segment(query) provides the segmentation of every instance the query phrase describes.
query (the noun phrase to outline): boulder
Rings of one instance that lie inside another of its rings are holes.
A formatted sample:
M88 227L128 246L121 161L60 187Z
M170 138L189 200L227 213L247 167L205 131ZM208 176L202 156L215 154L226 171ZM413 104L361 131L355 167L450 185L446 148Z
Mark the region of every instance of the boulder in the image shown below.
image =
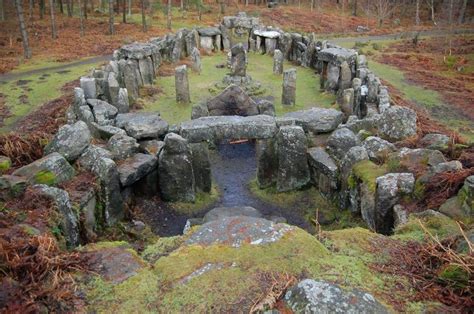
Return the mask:
M308 161L310 169L312 183L313 182L323 195L327 196L331 196L333 192L337 191L338 185L338 181L339 171L337 166L335 162L332 158L323 148L319 147L315 147L308 150Z
M201 28L197 29L198 32L200 36L205 37L210 37L222 34L218 27L204 27L206 28Z
M237 207L218 207L211 210L207 212L203 219L203 223L206 223L212 221L223 219L224 217L228 217L243 216L261 218L263 217L261 213L256 209L252 207L248 206L241 206Z
M92 108L93 113L97 124L102 125L111 125L114 123L114 119L118 113L118 109L112 105L104 101L97 99L88 99L87 102Z
M277 147L276 151L278 159L278 168L276 184L278 192L285 192L301 188L309 182L310 176L306 152L307 148L306 137L302 128L297 126L286 126L280 128L276 138L277 143Z
M12 174L15 176L19 176L27 178L28 182L32 183L52 185L61 183L70 180L75 174L74 169L61 154L54 152L46 156L16 170Z
M89 127L93 123L95 123L95 119L93 114L89 106L88 105L84 105L84 106L79 107L77 115L77 119L82 121L86 123Z
M347 61L343 61L341 65L340 76L339 85L338 89L340 90L344 90L350 88L352 85L352 72L350 67Z
M433 165L432 172L435 174L445 172L455 172L459 171L463 169L462 163L456 160L454 160L452 161L440 163L434 166Z
M161 118L157 113L135 112L132 113L118 114L116 118L116 127L125 129L128 135L136 139L151 139L160 137L165 134L168 130L168 123Z
M237 85L231 84L219 95L207 101L208 115L210 116L233 115L245 116L258 115L259 113L257 105L255 101L247 95L241 87Z
M398 152L393 153L390 155L390 159L393 164L398 164L398 167L402 169L406 169L407 171L412 172L419 171L424 169L425 171L430 170L435 166L446 161L445 157L440 151L428 149L412 149L404 147Z
M375 222L375 230L380 233L385 234L391 234L394 226L394 219L393 208L399 201L402 195L409 195L413 192L415 181L414 175L410 173L389 173L376 179Z
M203 142L201 143L193 143L189 144L191 152L192 160L192 164L195 182L195 186L197 191L206 193L210 193L212 185L211 164L209 155L208 142Z
M332 131L336 129L343 121L344 116L342 112L334 109L329 109L313 107L309 109L292 112L285 114L284 117L289 118L295 119L297 125L302 126L306 132L312 132L316 134L321 133L327 133Z
M11 198L15 198L21 196L25 191L28 185L27 179L23 177L12 175L2 175L0 178L0 200L5 201Z
M141 152L155 156L158 156L160 152L164 145L164 141L152 140L145 140L139 142L139 148Z
M360 144L357 136L350 130L346 128L338 128L328 137L327 142L327 152L338 160L342 160L349 149Z
M101 147L94 145L90 145L83 153L79 159L78 160L79 165L84 168L89 170L93 167L96 160L102 158L107 158L112 159L113 157L111 152Z
M121 186L124 187L129 186L133 184L153 171L157 167L158 158L155 156L147 154L138 153L122 161L118 167L118 171L120 179Z
M166 201L174 201L195 202L195 182L192 164L192 156L187 141L180 136L174 133L168 133L165 138L165 144L159 156L159 164L158 168L159 176L159 184L162 198Z
M362 145L366 150L371 161L376 161L383 162L388 158L389 154L395 151L397 147L391 143L378 137L372 136L368 136L362 143Z
M125 130L109 125L98 125L97 123L93 122L92 122L90 127L91 127L93 133L95 138L97 138L105 140L109 140L113 135L118 134L126 135L126 134Z
M439 150L443 151L448 149L448 147L450 140L449 136L442 134L434 133L430 133L432 134L426 134L421 140L420 144L426 148L429 149Z
M56 152L61 154L69 161L73 161L77 159L88 146L91 140L91 134L88 127L86 123L82 121L79 121L74 124L67 124L61 127L57 132L53 138L44 149L46 155Z
M289 289L286 293L284 299L285 304L295 313L365 313L376 314L389 313L389 311L370 294L357 289L346 290L335 284L323 281L318 281L311 279L305 279Z
M382 113L378 122L378 129L381 137L385 138L391 141L399 141L415 135L416 135L417 127L416 123L417 119L415 111L409 108L396 106L391 106Z
M200 118L200 117L204 117L209 116L209 112L207 106L207 104L203 103L199 104L196 104L192 106L191 118L192 120Z
M111 152L114 160L126 159L136 153L138 153L139 145L136 140L136 139L123 134L118 133L120 134L116 134L110 138L107 145L107 149Z
M69 194L64 190L42 184L34 185L34 189L47 196L51 199L57 208L60 215L60 224L61 230L66 240L66 243L69 248L74 248L80 244L80 235L78 219L75 214L73 209L69 198Z
M274 104L270 101L265 99L262 99L257 101L258 114L264 115L268 115L273 117L276 115L275 110Z
M287 224L275 224L268 220L256 217L242 216L232 216L230 217L224 217L218 220L211 221L204 224L186 240L185 244L190 245L196 244L203 246L207 246L219 244L224 244L236 248L246 243L253 245L262 245L275 242L279 240L288 232L295 229Z

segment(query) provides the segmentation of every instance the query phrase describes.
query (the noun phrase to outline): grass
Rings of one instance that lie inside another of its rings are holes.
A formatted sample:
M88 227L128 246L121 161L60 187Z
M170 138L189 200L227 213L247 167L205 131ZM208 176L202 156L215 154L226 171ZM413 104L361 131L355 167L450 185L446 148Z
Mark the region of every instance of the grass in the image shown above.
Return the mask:
M93 68L98 66L98 64L94 65L89 64L77 66L66 70L66 73L59 70L48 71L46 76L39 74L24 76L20 80L27 82L23 85L18 85L18 80L11 81L0 86L0 93L5 94L5 105L10 109L11 116L4 120L4 126L0 129L0 133L12 130L16 122L22 117L27 115L32 112L41 105L62 95L61 87L67 83L77 79L81 76L87 74ZM57 65L58 63L48 63L48 65ZM20 68L24 70L25 68Z
M160 90L160 94L153 98L145 100L144 111L159 111L162 117L170 123L175 124L190 119L192 105L203 101L212 97L208 89L214 87L215 83L220 82L228 71L226 68L222 69L216 68L215 65L226 63L226 54L218 53L211 56L206 56L202 58L202 71L201 76L188 70L188 74L192 104L179 104L175 101L175 89L174 76L158 77L156 81L156 85ZM282 115L287 112L309 108L315 106L328 108L335 106L335 95L324 93L319 90L319 82L318 77L312 70L297 66L296 105L291 107L283 107L281 103L281 92L282 76L277 76L272 73L273 61L270 56L250 53L248 59L248 74L255 80L261 83L266 92L263 96L269 96L273 98L277 115ZM288 62L283 65L287 68L292 67Z
M294 210L300 212L307 222L312 223L316 216L316 212L318 211L323 230L332 230L357 227L366 225L364 221L358 217L354 217L348 210L341 210L334 204L329 201L314 187L302 190L279 193L274 186L266 189L260 189L255 179L249 183L249 189L254 196L268 203L281 207L285 207L294 208Z
M218 188L214 185L213 185L210 193L196 193L196 199L194 203L182 202L178 202L170 203L171 208L175 210L176 212L191 215L196 212L201 212L205 208L216 202L220 196L220 192Z

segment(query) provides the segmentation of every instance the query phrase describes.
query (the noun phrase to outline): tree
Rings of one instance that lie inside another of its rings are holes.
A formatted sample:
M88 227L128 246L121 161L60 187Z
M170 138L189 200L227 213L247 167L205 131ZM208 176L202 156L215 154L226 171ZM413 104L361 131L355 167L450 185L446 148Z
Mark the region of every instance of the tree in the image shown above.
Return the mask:
M5 17L4 4L4 0L0 0L0 21L5 21Z
M81 37L84 36L84 11L83 7L81 3L81 0L78 0L79 11L80 19L80 35Z
M63 1L61 0L57 1L59 2L60 13L63 14L64 14Z
M145 11L145 0L141 0L141 8L142 18L143 32L147 32L147 25Z
M416 14L415 21L416 25L419 25L420 23L420 18L419 14L420 8L420 0L416 0Z
M71 3L72 1L71 0L67 0L66 4L67 8L67 11L68 17L72 17L73 14L72 9L72 3Z
M122 0L122 21L123 23L127 23L126 16L126 0Z
M171 29L171 9L172 1L170 0L168 0L167 7L167 27L170 31Z
M43 19L44 18L45 4L45 0L40 0L39 7L40 19Z
M20 31L22 38L22 39L24 54L25 59L30 59L32 56L31 50L29 45L28 36L27 30L25 25L22 6L22 1L20 0L15 0L15 5L17 13Z
M128 15L130 16L132 14L131 9L132 4L132 0L128 0Z
M394 9L394 7L391 1L389 0L375 0L373 3L373 7L377 17L379 26L380 28L383 24L384 20L391 14Z
M431 22L432 21L434 25L438 25L437 24L435 20L435 5L434 0L428 0L426 1L430 9L431 15L430 14L431 18Z
M87 13L87 8L88 0L84 0L83 11L84 20L85 18L86 20L88 16Z
M109 34L112 35L114 34L114 0L109 0Z
M357 0L353 0L353 7L352 14L353 16L357 16L357 8L358 2Z
M57 35L55 21L55 17L54 10L55 12L54 0L50 0L50 16L51 22L52 38L55 39L57 38Z
M469 0L464 0L462 6L460 10L458 21L459 24L463 24L465 21L465 14L468 1Z

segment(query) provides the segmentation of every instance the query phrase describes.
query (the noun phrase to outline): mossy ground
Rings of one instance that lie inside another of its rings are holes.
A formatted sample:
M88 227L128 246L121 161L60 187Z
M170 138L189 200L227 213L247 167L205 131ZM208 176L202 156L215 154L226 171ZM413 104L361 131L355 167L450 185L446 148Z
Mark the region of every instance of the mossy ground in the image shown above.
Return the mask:
M153 97L145 99L144 108L145 111L159 111L162 117L171 124L182 122L190 119L192 105L213 97L209 91L216 83L221 82L223 78L229 71L227 68L216 68L216 65L222 64L226 64L226 54L222 53L218 53L202 57L202 71L200 75L188 69L188 75L190 88L191 104L180 104L176 102L175 95L175 80L174 75L170 76L161 76L156 79L156 86L159 90L159 93ZM335 96L330 94L319 91L319 81L318 77L313 70L285 63L284 68L297 67L296 106L283 107L281 103L282 83L282 76L274 75L272 71L273 64L273 60L271 56L254 53L250 53L248 57L248 64L247 73L256 81L261 83L266 92L262 97L268 96L273 98L277 115L281 115L288 112L313 107L331 107L335 106Z
M86 289L90 310L101 312L134 312L138 309L145 312L179 312L188 311L197 312L246 311L253 303L272 284L261 279L263 274L285 274L299 278L307 277L336 282L344 286L357 287L368 291L378 296L388 293L392 287L385 275L374 273L367 265L367 261L374 261L378 258L370 254L371 239L380 237L366 230L357 228L343 231L327 232L326 237L331 243L331 251L313 237L297 227L277 242L260 246L245 244L239 248L217 245L207 247L195 246L183 246L165 257L161 258L151 266L142 270L135 276L122 283L115 286L98 278L89 282ZM182 280L207 264L220 266L186 281Z
M266 189L260 189L255 179L249 183L249 189L253 195L262 200L280 207L292 208L303 216L307 222L313 223L316 218L316 214L319 214L318 222L322 224L322 230L332 230L344 228L349 228L361 226L367 226L362 220L354 216L347 210L340 210L334 203L323 197L319 191L313 187L305 189L281 193L277 192L275 187L271 187Z
M196 212L201 212L203 209L208 207L214 203L218 200L220 196L220 192L217 186L213 185L210 193L196 193L196 199L194 203L184 202L179 202L169 203L171 208L177 212L186 214L191 215Z
M63 71L57 70L50 71L44 74L35 74L22 77L18 80L14 80L4 84L0 84L0 93L4 95L5 101L5 105L9 110L12 115L3 121L4 126L0 128L0 133L7 132L13 129L16 122L22 117L32 112L41 105L62 95L61 87L67 83L77 79L81 76L85 75L91 71L94 67L98 67L100 64L90 65L81 65L67 69ZM44 66L44 62L39 64L27 65L32 68ZM46 62L48 66L57 65L61 63L53 62ZM18 71L25 71L31 69L24 67Z
M423 241L427 236L420 223L433 235L441 239L449 236L460 235L460 231L455 221L441 214L437 215L433 215L419 218L412 215L409 216L408 223L399 227L395 228L393 238L401 240L410 240Z

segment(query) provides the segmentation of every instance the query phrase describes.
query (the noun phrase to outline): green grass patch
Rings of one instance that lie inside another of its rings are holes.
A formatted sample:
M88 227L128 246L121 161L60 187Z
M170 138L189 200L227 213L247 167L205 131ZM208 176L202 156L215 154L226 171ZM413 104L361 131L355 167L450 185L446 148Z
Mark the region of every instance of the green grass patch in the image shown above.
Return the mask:
M91 71L91 69L98 66L98 64L94 65L88 64L69 68L63 71L59 70L54 70L46 72L47 76L43 76L43 74L37 74L24 76L17 80L11 81L6 84L0 85L0 93L5 94L5 102L11 113L11 117L7 118L4 122L4 126L0 128L0 132L7 132L13 129L14 125L20 118L25 116L32 112L41 105L62 95L61 87L65 84L79 78L80 76L85 75ZM19 80L26 81L23 85L18 85Z
M216 65L226 63L226 54L221 53L217 53L211 56L206 56L202 58L202 73L199 75L193 72L189 69L188 75L189 79L191 99L192 104L178 104L175 98L175 82L174 76L158 77L156 81L156 86L160 89L160 93L153 99L146 100L144 106L144 111L159 111L162 117L171 124L174 124L191 119L191 109L193 104L202 102L213 97L209 91L209 89L214 87L215 83L221 82L223 78L229 71L227 68L216 68ZM314 106L327 108L335 106L335 96L331 94L319 91L319 78L311 69L295 66L285 63L284 68L297 67L296 106L285 107L281 104L282 82L282 76L274 75L272 71L273 63L272 56L250 53L248 59L248 69L247 73L255 80L261 83L266 92L263 96L270 96L274 98L276 113L279 116L289 112L309 108Z
M388 171L387 167L384 165L381 166L377 165L371 161L367 160L363 160L355 164L352 170L353 171L353 175L359 179L366 184L371 192L375 193L376 187L376 179L381 176L385 175ZM349 180L349 186L354 183Z
M194 203L184 202L177 202L169 203L172 209L173 209L177 212L184 214L191 215L194 213L202 211L205 208L209 206L218 200L220 196L220 192L218 188L214 185L213 185L210 193L196 193L196 199Z

